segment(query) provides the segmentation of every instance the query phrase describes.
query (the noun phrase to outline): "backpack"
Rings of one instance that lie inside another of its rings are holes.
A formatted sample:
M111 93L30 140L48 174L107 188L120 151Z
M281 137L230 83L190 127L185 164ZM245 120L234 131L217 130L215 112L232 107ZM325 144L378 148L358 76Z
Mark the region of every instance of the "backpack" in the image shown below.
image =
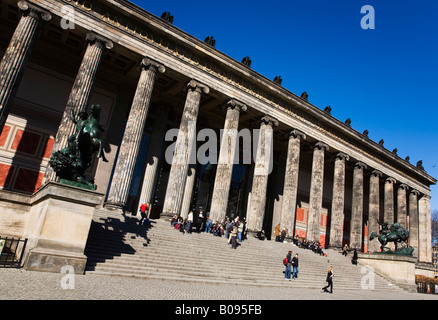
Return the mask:
M288 260L286 257L283 261L283 265L286 266L287 266Z

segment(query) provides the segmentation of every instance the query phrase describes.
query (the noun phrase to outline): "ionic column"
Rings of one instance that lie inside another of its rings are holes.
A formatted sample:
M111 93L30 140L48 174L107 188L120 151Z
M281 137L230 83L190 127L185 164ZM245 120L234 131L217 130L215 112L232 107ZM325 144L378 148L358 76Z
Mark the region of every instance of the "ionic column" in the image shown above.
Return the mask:
M333 189L331 219L330 227L329 246L336 248L341 248L342 246L343 233L342 226L343 228L344 213L345 191L345 171L346 161L349 161L349 156L346 154L341 152L336 155L334 168Z
M418 200L418 196L421 194L416 190L412 190L409 194L409 243L414 249L413 256L419 258L419 223Z
M227 110L223 133L221 139L219 156L215 179L210 212L210 216L213 221L223 221L225 217L227 208L229 191L231 182L238 132L239 118L241 110L246 111L247 106L233 99L227 103Z
M369 211L368 224L369 236L373 232L379 233L379 226L378 221L379 223L380 193L380 178L382 177L382 173L378 170L374 170L370 176L369 201ZM368 242L368 252L379 252L380 246L379 242L377 240L373 240Z
M0 64L0 133L2 132L4 124L8 116L10 108L14 100L20 83L37 34L41 25L41 21L49 21L52 15L47 11L33 4L21 0L17 4L21 14L21 18L17 26Z
M176 142L169 177L163 209L163 214L172 216L180 212L188 170L190 160L194 145L196 142L196 123L199 111L200 102L202 93L208 94L210 88L194 80L192 80L187 85L188 91Z
M140 203L147 203L151 204L152 200L152 195L157 173L159 169L160 156L161 156L165 138L165 133L166 125L164 121L156 120L158 121L154 121L150 140L146 157L145 171L141 188L140 199Z
M254 173L251 194L251 200L247 214L247 228L249 232L256 232L262 230L263 226L263 221L265 213L266 199L266 194L269 175L272 169L273 151L273 127L278 125L278 121L268 116L264 116L260 122L260 133L257 146L257 156L256 154Z
M363 162L357 162L354 167L353 176L352 208L350 226L350 248L355 248L359 250L362 248L362 240L363 218L363 200L364 196L363 193L363 172L367 167Z
M194 164L190 164L188 171L188 173L184 190L184 194L181 207L180 214L184 219L188 217L188 214L190 210L190 205L192 201L193 193L193 189L195 184L196 176L196 165Z
M405 184L400 184L397 190L397 221L402 227L407 228L407 212L406 193L409 187Z
M307 228L307 233L306 237L309 241L313 241L320 242L320 223L322 207L323 184L324 174L324 152L328 151L329 147L325 144L321 142L317 142L314 148L313 155L312 170L311 179L309 207L309 214Z
M419 217L419 261L422 262L428 262L428 263L432 262L431 232L431 222L430 199L430 195L425 195L418 201Z
M109 208L115 208L122 209L125 207L128 197L138 153L143 133L151 98L157 72L163 73L165 70L164 66L148 58L144 58L141 63L142 70L140 76L126 125L119 151L117 161L113 175L110 188L105 206Z
M96 77L98 67L101 61L102 56L105 49L111 49L113 46L113 42L94 33L87 33L86 38L88 44L78 72L67 102L55 139L51 154L66 147L68 139L75 131L75 125L72 119L72 114L76 116L82 111L86 111L88 103ZM47 166L44 179L46 181L54 181L56 178L56 174L50 166Z
M390 227L394 222L394 191L393 187L396 182L397 181L393 178L390 177L385 180L384 191L384 222L388 222L388 227Z
M287 237L293 238L294 234L294 226L296 210L298 183L300 152L300 143L301 139L306 139L305 134L295 129L290 132L289 137L286 165L281 212L281 218L280 222L281 230L287 230Z

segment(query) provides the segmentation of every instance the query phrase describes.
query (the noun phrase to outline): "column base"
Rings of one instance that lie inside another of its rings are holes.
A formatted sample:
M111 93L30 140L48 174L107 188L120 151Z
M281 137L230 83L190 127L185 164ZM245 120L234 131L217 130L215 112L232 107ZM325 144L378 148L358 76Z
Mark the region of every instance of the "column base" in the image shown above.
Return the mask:
M338 245L330 245L330 243L327 249L331 249L331 250L343 252L341 251L343 250L342 246Z
M121 214L125 213L126 209L126 207L124 203L110 202L105 202L103 207L108 210L113 212L117 212Z
M253 230L247 229L247 236L257 237L257 233L261 231L259 230ZM265 234L265 240L266 238L266 232Z
M179 216L179 214L177 213L171 213L165 212L161 212L160 215L159 219L161 219L167 221L172 218L176 215Z

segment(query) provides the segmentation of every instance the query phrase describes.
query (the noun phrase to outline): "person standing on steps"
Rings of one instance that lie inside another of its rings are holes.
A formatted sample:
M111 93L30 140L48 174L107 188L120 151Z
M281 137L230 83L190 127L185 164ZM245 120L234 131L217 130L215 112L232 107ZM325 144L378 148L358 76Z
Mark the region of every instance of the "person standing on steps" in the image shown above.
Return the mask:
M202 210L200 210L198 215L197 226L197 233L199 233L204 230L205 223L205 219L204 214Z
M193 211L190 211L187 218L187 226L186 224L185 228L187 232L187 233L191 233L192 231L193 215Z
M141 218L139 222L139 225L142 225L144 219L146 219L145 221L146 225L148 221L147 217L146 212L148 209L148 205L147 203L143 203L140 207L140 210Z
M280 242L280 224L277 224L275 228L275 240L276 242Z
M237 240L238 226L238 222L237 222L232 226L232 230L230 235L231 239L231 244L233 249L236 249L237 245Z
M238 226L238 237L237 235L239 242L242 242L242 235L244 231L244 220L240 222Z
M353 257L351 261L353 263L351 264L357 265L358 256L356 248L355 248L353 253Z
M333 270L333 266L330 266L330 268L328 270L326 281L329 284L323 288L322 289L323 291L321 292L333 293L333 275L334 277ZM330 288L330 291L326 290L329 288Z
M293 270L292 277L294 281L297 277L299 271L298 268L298 253L297 253L292 260L292 264Z
M292 256L292 251L289 251L286 257L287 260L285 272L285 280L291 280L291 275L292 259L291 254Z

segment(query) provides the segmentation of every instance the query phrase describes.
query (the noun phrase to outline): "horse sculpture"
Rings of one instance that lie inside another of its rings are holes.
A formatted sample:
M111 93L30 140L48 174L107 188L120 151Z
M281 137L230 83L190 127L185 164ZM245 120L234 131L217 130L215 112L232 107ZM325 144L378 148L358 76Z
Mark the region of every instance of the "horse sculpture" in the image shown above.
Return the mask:
M85 111L79 112L77 120L72 110L71 119L76 126L76 132L68 138L67 147L54 153L49 161L50 164L62 182L66 180L76 182L86 186L95 191L96 187L92 181L87 181L84 176L86 170L91 164L93 158L93 154L97 151L98 153L97 157L102 159L104 162L108 162L104 155L103 142L99 137L100 131L104 131L99 124L101 108L96 104L91 106L91 112L89 116Z
M382 253L390 253L404 255L412 255L414 249L406 242L409 238L409 232L404 228L397 222L393 223L388 229L388 222L379 223L380 227L381 225L380 236L376 232L372 232L370 238L371 242L376 236L381 245L381 249ZM394 251L387 247L388 242L401 243L401 247Z

